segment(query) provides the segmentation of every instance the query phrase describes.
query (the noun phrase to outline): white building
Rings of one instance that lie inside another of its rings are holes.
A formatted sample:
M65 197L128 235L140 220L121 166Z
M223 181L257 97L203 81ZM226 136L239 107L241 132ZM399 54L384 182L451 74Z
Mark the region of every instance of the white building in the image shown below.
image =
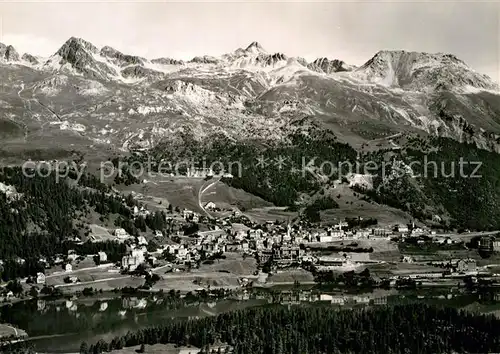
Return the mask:
M216 208L216 204L214 202L210 201L211 202L207 202L204 207L206 209L210 210L214 210Z
M359 238L368 238L370 235L370 231L364 230L357 230L356 232L356 236Z
M117 238L121 239L125 239L130 237L130 236L123 228L119 228L115 230L114 234Z
M334 296L333 298L332 296L331 303L333 304L344 305L345 301L344 297L342 296Z
M324 241L324 243L329 242L333 242L334 239L333 236L329 236L325 234L322 234L318 236L318 241L323 243Z
M107 257L106 253L101 251L102 252L98 252L99 261L102 263L105 262L107 262Z
M46 277L44 273L38 272L37 274L36 283L39 284L45 284L46 280Z
M143 245L148 245L148 241L146 240L144 236L139 236L138 239L138 245L142 246Z
M185 248L179 248L177 252L177 257L181 259L182 259L186 258L188 254L188 250Z
M71 262L75 261L78 257L78 256L75 252L74 250L70 250L69 252L68 250L67 260Z
M333 231L329 234L334 238L341 238L345 236L345 235L344 231L340 230L338 231Z
M101 304L100 302L100 307L99 311L101 312L105 311L108 307L108 303L106 302L102 302Z
M358 295L360 296L355 296L352 298L354 302L364 304L368 304L370 302L370 298L368 296L364 296Z
M68 264L65 265L65 271L68 272L72 272L73 268L72 270L72 265L68 263Z
M319 300L322 301L332 301L333 297L332 295L326 294L320 294L320 296Z
M402 257L402 262L407 263L413 263L413 258L410 256L406 255Z
M141 264L145 262L145 258L143 250L137 249L133 249L130 254L123 257L122 260L122 268L126 269L130 271L134 271Z
M414 228L411 233L412 236L417 237L415 236L420 236L425 234L425 230L424 230L420 228Z
M398 226L397 224L396 230L397 228L397 232L404 233L408 232L409 231L408 226L403 224L399 224Z

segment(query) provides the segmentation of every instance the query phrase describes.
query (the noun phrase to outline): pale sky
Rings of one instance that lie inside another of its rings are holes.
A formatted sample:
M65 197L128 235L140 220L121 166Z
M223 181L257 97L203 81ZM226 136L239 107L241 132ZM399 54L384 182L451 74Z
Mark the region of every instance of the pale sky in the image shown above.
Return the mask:
M220 55L248 45L251 41L258 41L269 52L282 52L290 56L302 56L309 60L319 57L343 60L350 64L361 65L381 49L402 49L410 51L442 52L455 54L475 70L489 75L500 83L499 2L430 1L362 2L339 1L335 2L267 2L243 1L219 2L125 1L56 1L0 1L0 42L14 45L18 51L47 56L52 54L71 36L84 38L99 47L109 45L123 52L153 58L162 56L183 59L189 59L196 55Z

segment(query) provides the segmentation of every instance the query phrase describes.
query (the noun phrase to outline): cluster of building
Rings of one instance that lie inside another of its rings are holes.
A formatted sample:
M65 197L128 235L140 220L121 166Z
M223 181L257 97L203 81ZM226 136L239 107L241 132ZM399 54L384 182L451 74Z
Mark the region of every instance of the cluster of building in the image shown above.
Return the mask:
M500 251L500 240L493 236L484 236L486 237L481 237L478 244L478 248L481 250L488 251L493 251L497 252Z
M144 236L133 237L122 228L114 229L113 234L115 239L128 245L129 252L122 258L121 269L134 272L140 264L150 263L153 267L160 257L166 259L171 264L195 266L208 259L215 259L227 252L238 252L245 255L256 256L261 265L268 264L274 268L280 268L304 264L313 265L318 271L339 270L350 270L376 261L370 260L368 253L360 250L356 253L347 253L341 252L337 255L328 257L317 257L314 250L323 245L338 241L368 239L390 240L395 238L400 240L415 239L419 242L434 242L442 244L454 243L452 239L444 237L429 238L436 233L417 227L413 223L409 225L399 224L391 228L375 227L358 227L363 223L361 217L357 220L341 221L334 225L323 228L315 228L306 222L300 221L294 224L270 221L260 224L251 221L246 217L236 212L224 217L210 219L206 216L187 209L177 211L166 216L169 227L167 231L170 239L174 238L176 242L166 241L162 230L156 230L154 236L160 246L154 251L147 251L148 242ZM470 260L457 260L453 266L460 273L475 271L475 264ZM182 227L195 223L204 228L184 237ZM484 239L480 246L500 249L500 242ZM137 216L150 214L145 208L134 206L132 212ZM77 255L68 253L65 271L72 272L71 262ZM205 204L205 210L218 210L216 203L209 202ZM105 263L108 257L101 251L98 255L101 263ZM404 255L402 262L413 262L411 257ZM201 171L189 171L194 175ZM177 271L183 267L172 267ZM367 220L364 225L370 224Z
M308 246L345 240L368 239L383 239L387 240L397 236L408 237L423 235L425 231L414 226L410 228L406 225L396 225L393 229L381 228L350 229L348 222L342 221L335 225L322 229L314 229L302 222L293 225L289 222L285 224L269 221L263 224L254 223L245 217L237 213L233 213L229 216L220 218L209 224L211 229L197 232L189 237L183 237L179 228L176 234L180 242L162 246L153 254L166 256L174 263L193 266L210 257L216 257L226 252L236 252L258 257L260 263L265 264L271 260L273 265L277 267L284 267L305 262L317 264L318 269L351 268L370 262L369 258L359 259L356 254L350 255L343 254L329 259L314 257L312 252L308 251ZM140 264L146 261L146 240L138 240L136 246L122 261L122 269L133 270ZM185 222L204 223L206 217L188 209L183 209L179 215ZM122 229L116 229L115 236L119 239L127 240L131 237ZM208 202L204 208L211 209L216 209L216 205L212 202ZM160 239L164 236L161 231L156 231L155 237ZM167 216L168 222L176 221L176 216Z
M372 293L370 294L339 294L319 293L308 290L297 291L295 290L290 290L288 291L282 291L277 294L263 293L253 293L246 291L241 292L237 297L240 300L248 300L250 299L265 300L282 304L297 304L311 302L325 302L340 305L358 304L371 305L383 305L387 304L388 295L384 294L376 295Z

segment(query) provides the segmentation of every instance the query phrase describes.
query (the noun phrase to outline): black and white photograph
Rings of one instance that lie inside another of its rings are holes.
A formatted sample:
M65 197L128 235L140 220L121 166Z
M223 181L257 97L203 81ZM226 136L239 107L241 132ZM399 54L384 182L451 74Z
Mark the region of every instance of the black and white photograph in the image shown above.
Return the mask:
M0 353L36 354L423 354L500 353L500 1L340 0L336 1L0 0Z

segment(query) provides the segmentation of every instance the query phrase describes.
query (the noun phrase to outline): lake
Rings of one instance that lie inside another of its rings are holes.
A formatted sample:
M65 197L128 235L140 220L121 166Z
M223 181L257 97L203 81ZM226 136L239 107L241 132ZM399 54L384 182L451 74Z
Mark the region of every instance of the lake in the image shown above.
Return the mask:
M229 298L216 300L208 298L203 300L172 297L167 294L144 295L102 296L97 297L49 300L40 299L22 302L3 306L0 310L0 319L2 323L8 323L26 331L38 352L53 353L77 353L82 341L92 343L102 339L109 341L115 337L140 328L159 325L173 321L217 315L221 313L259 306L336 306L340 308L366 306L379 306L415 302L438 304L462 308L477 312L494 312L500 310L500 295L491 292L468 294L455 289L445 288L409 290L377 290L366 292L347 293L332 289L331 291L308 289L282 289L267 289L240 293Z

